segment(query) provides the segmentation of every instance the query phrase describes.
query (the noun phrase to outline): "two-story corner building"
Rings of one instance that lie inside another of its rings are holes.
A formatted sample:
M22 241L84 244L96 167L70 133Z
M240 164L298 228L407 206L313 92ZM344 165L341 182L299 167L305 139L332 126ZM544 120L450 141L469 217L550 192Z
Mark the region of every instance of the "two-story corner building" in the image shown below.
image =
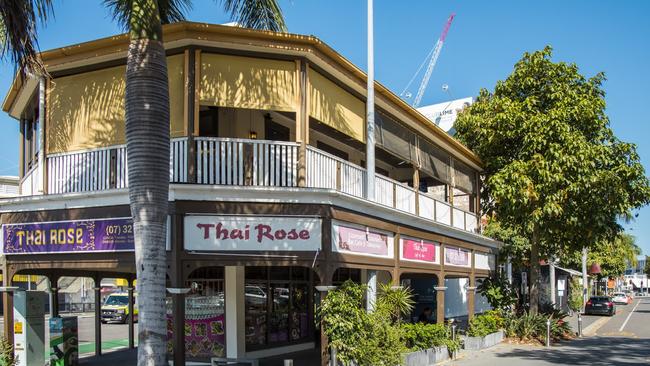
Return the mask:
M258 31L224 26L184 22L164 26L170 94L170 182L168 235L168 260L167 277L170 296L168 319L169 350L176 362L214 357L257 358L313 349L317 358L321 340L314 312L322 290L351 279L358 282L404 284L414 289L417 303L414 318L426 307L434 308L432 322L474 313L476 282L494 270L498 243L481 235L478 212L480 159L382 85L376 83L376 171L374 200L365 199L366 74L315 37ZM86 276L96 279L135 276L132 229L129 207L124 112L126 34L42 52L49 78L16 79L2 106L20 125L20 197L0 202L0 221L3 225L4 285L9 287L15 274L38 274L50 277L54 299L59 276ZM4 293L5 324L12 324L11 293ZM101 342L100 311L96 305L96 341ZM12 326L4 326L6 335L11 338Z

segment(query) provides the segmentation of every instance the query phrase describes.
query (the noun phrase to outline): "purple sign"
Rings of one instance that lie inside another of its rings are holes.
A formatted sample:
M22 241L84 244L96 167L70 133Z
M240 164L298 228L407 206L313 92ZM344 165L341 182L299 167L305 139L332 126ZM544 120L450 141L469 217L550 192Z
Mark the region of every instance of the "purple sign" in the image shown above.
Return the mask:
M2 226L3 234L3 250L5 254L61 253L134 251L133 222L131 218L117 218L115 219L94 219L74 221L69 221L34 223L6 224Z

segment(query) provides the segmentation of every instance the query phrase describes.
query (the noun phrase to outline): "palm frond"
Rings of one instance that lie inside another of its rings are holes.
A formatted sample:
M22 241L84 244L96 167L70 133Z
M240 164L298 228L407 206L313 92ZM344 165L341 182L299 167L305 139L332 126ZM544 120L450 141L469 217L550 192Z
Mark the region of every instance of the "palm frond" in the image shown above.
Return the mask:
M287 29L283 15L277 0L219 0L223 5L226 11L230 13L232 19L243 26L249 28L267 30L278 32L286 32Z
M4 60L9 59L12 63L16 65L21 74L23 74L28 71L38 73L45 74L46 72L38 55L37 25L39 21L43 23L53 14L52 0L0 0L0 58Z
M158 0L158 9L159 11L161 24L167 24L180 21L185 20L185 15L192 7L192 0ZM129 28L129 20L130 22L132 12L133 0L104 0L103 2L105 6L109 8L112 12L113 19L117 21L125 30Z

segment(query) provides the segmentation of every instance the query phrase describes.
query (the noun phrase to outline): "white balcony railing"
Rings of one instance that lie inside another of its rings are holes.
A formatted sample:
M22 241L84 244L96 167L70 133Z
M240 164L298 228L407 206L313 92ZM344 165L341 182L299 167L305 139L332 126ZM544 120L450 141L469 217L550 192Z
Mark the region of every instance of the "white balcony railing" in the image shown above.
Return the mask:
M209 138L201 137L196 139L196 149L197 183L207 184L293 187L297 186L297 174L298 144L289 142L277 142L241 139L217 138Z
M284 187L298 187L298 143L224 138L198 137L194 140L196 184L247 186ZM70 153L47 155L48 194L92 191L128 187L126 149L124 145ZM377 174L375 180L375 202L382 205L436 222L471 232L477 232L479 227L477 215L452 206L426 193L384 176ZM306 152L305 187L334 190L365 200L365 184L367 173L364 168L308 145ZM177 138L171 140L170 153L170 183L188 183L190 174L189 147L187 138Z

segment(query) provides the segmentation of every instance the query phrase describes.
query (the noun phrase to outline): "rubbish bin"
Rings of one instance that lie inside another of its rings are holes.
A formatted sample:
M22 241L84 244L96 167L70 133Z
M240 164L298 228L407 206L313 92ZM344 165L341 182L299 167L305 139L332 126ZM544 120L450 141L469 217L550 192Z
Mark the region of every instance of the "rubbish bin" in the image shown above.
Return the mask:
M78 322L77 317L55 317L50 319L50 366L78 366Z

